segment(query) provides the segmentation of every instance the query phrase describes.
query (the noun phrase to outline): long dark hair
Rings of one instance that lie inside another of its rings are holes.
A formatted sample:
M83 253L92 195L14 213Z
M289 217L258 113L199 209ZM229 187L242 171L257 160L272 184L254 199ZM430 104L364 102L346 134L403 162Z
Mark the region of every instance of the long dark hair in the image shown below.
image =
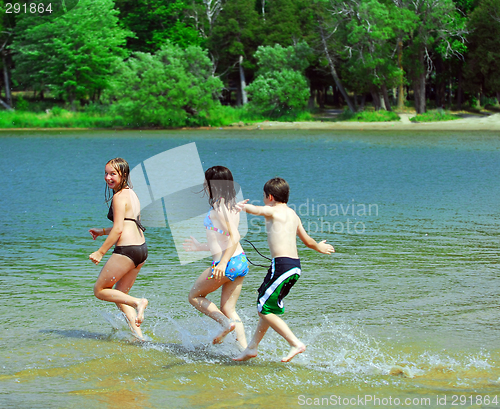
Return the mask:
M130 175L130 170L128 162L122 158L118 157L113 159L112 159L106 163L106 165L110 164L117 171L121 178L120 184L116 190L112 192L112 191L106 183L105 192L105 197L106 203L110 201L115 193L117 193L123 189L128 187L132 188L132 186L129 179Z
M212 207L218 203L221 198L224 198L226 206L231 209L234 208L236 201L236 191L234 185L233 175L229 169L223 166L213 166L205 171L206 188L209 198L209 203Z

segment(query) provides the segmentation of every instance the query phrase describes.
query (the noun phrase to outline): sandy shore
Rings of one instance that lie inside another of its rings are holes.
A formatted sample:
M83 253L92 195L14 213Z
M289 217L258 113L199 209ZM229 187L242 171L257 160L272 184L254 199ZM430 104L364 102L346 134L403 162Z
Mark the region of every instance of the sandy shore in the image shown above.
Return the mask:
M400 114L401 122L330 122L326 121L304 122L277 122L267 121L242 128L247 129L292 129L323 130L397 130L436 131L444 130L457 131L500 131L500 114L495 114L488 116L478 116L449 121L422 123L414 123L409 120L410 115L406 114Z

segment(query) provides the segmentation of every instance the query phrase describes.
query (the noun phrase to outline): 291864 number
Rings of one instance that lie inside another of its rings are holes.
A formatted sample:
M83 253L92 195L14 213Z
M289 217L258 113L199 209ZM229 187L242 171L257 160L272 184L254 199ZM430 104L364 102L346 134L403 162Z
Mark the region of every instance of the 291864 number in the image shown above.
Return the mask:
M31 3L27 4L27 3L22 4L18 3L5 3L6 9L5 13L14 13L16 14L21 13L25 13L25 14L29 13L34 14L36 13L41 14L48 13L52 13L52 4L48 2L47 6L42 3Z
M499 402L497 394L493 396L485 395L453 395L451 404L452 406L477 405L492 405L497 406Z

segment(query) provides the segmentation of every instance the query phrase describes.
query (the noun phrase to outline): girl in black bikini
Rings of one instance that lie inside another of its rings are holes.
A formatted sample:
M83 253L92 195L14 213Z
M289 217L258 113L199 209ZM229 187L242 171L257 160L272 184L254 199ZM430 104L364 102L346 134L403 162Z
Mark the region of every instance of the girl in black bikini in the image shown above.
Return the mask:
M99 250L88 256L96 265L100 262L105 253L116 243L113 253L102 269L94 287L94 294L99 299L115 303L124 314L133 333L138 339L143 340L143 336L140 326L144 319L144 312L148 303L148 299L131 297L128 293L147 257L147 247L143 233L144 229L140 222L140 205L138 197L129 186L129 165L123 158L115 158L107 163L105 169L105 180L109 189L113 190L112 202L107 216L114 223L112 228L93 228L89 230L94 240L99 236L108 235Z

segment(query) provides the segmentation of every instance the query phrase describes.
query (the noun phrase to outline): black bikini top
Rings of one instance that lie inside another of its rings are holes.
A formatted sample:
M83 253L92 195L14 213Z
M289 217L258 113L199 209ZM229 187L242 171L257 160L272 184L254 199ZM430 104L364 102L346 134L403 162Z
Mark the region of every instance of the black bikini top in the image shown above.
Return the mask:
M131 221L135 222L138 228L144 232L146 229L140 222L140 218L139 220L130 218L124 218L125 221ZM113 212L113 207L111 202L107 216L108 219L113 222L114 221Z

